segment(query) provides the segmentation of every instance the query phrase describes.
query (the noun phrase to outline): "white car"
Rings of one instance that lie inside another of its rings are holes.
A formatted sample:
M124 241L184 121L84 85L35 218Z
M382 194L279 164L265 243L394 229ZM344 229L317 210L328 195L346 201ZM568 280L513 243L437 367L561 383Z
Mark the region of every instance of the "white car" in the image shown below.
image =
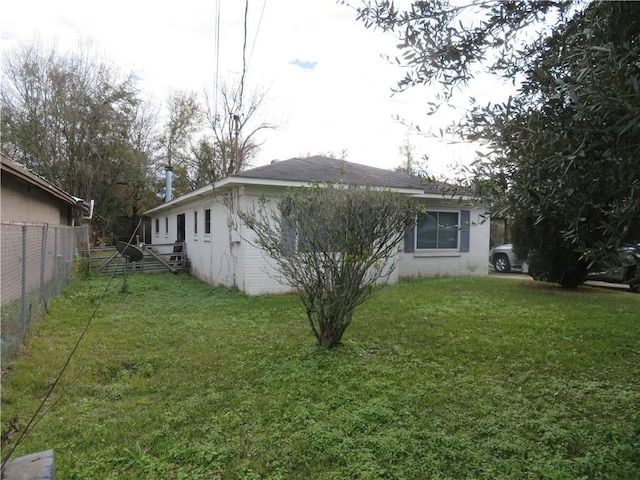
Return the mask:
M495 246L491 249L489 261L496 271L500 273L507 273L514 269L524 270L523 269L525 262L517 257L514 252L512 244L504 244Z

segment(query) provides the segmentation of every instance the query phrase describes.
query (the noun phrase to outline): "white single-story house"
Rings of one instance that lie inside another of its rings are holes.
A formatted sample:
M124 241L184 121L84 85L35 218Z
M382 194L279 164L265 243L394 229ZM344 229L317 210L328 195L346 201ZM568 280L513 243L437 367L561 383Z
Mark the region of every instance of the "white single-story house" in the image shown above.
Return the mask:
M398 265L389 279L390 284L406 277L483 276L488 274L487 259L490 237L489 224L485 208L460 195L446 196L434 185L424 184L417 178L405 174L321 156L280 161L238 173L160 205L144 213L151 218L153 244L184 242L192 275L208 283L236 287L250 295L290 292L291 288L276 281L273 264L263 251L245 239L252 239L251 231L238 219L237 212L250 207L262 198L277 199L289 188L304 187L313 182L329 182L387 188L412 197L425 205L428 214L416 219L416 226L400 248Z

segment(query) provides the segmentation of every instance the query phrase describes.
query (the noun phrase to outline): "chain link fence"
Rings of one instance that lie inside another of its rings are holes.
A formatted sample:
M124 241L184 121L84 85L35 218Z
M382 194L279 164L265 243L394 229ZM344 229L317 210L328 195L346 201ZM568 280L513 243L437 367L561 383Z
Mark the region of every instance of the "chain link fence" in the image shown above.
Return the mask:
M76 227L53 225L35 225L8 223L1 223L1 247L0 266L1 278L0 293L1 303L0 318L1 324L0 337L1 359L3 363L15 358L24 340L25 334L30 323L38 319L46 309L51 299L60 293L71 277L76 248L79 244L87 239L88 225Z

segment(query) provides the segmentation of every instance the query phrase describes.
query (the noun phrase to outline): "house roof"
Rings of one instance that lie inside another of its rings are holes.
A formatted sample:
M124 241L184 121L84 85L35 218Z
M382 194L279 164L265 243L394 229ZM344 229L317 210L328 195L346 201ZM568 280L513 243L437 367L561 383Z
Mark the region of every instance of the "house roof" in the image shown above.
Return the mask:
M424 186L418 178L405 174L322 156L314 156L305 158L296 158L280 161L275 161L270 164L234 174L233 177L299 182L308 182L313 181L321 183L332 182L353 185L363 185L402 189L406 188L423 190Z
M388 188L415 196L442 197L442 184L434 183L427 183L420 179L406 174L322 156L313 156L304 158L295 158L279 161L274 161L267 165L258 167L228 176L219 181L196 190L146 211L145 215L156 213L192 200L196 198L209 195L215 190L219 190L236 185L256 185L286 187L295 187L307 185L311 182L325 183L330 182L346 184Z
M3 174L10 174L31 185L35 186L54 197L72 206L88 212L89 207L82 199L75 197L56 186L32 170L23 165L16 162L0 153L1 169Z

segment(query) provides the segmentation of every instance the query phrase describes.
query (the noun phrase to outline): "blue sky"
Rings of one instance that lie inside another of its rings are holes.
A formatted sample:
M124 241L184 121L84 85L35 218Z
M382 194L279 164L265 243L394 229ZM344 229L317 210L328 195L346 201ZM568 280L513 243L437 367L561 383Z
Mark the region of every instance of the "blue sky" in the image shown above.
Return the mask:
M433 99L434 90L424 87L393 95L391 89L403 73L401 68L388 62L382 55L395 56L397 40L391 35L365 29L356 19L354 10L331 0L254 0L249 3L245 54L247 89L267 90L267 96L262 112L264 119L282 125L276 130L266 132L260 139L264 144L254 164L258 166L274 160L311 154L346 151L348 161L392 169L401 163L400 146L410 139L416 158L426 154L430 156L430 173L452 175L451 164L471 162L475 146L453 145L418 135L393 119L398 117L420 125L423 131L438 130L450 122L457 113L445 110L440 117L427 117L426 102ZM220 0L219 32L220 48L216 49L217 3L212 0L183 0L178 3L141 0L113 0L105 4L82 0L22 0L18 2L5 2L0 26L3 51L38 34L43 40L56 39L62 49L89 41L122 69L136 73L146 94L160 105L171 90L211 91L216 82L238 79L242 70L242 48L244 41L244 1ZM479 98L493 87L474 88L474 95Z
M301 60L296 58L296 59L291 61L290 64L297 66L303 69L304 70L312 70L317 66L318 62L314 61L305 60Z

